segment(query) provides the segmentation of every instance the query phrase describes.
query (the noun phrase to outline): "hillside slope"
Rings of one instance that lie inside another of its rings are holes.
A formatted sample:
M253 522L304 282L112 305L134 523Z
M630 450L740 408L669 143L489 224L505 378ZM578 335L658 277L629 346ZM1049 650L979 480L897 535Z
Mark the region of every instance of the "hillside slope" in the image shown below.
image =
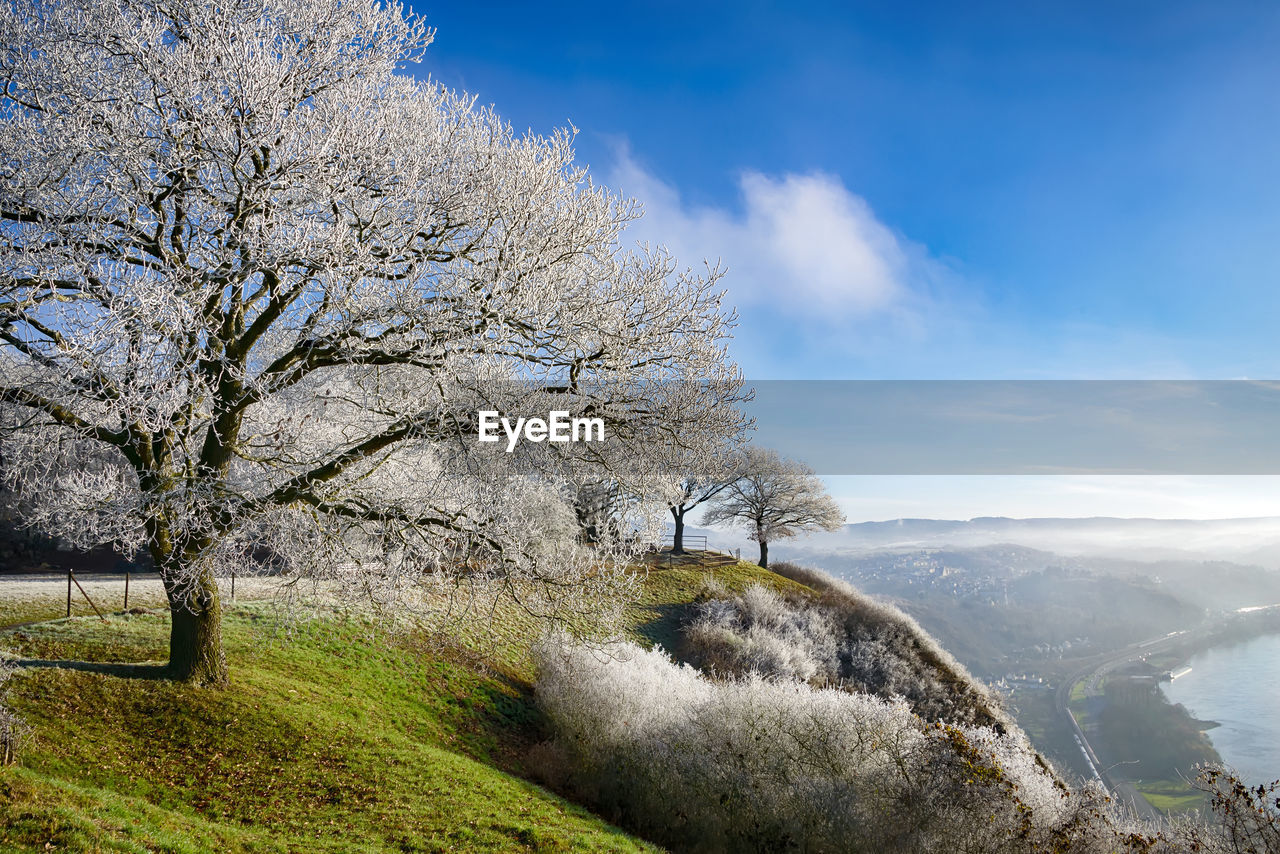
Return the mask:
M12 679L9 702L34 729L19 766L0 771L0 850L143 851L381 851L524 850L638 851L650 847L519 776L524 751L540 737L541 725L527 683L405 638L389 645L354 626L304 626L292 639L258 637L266 621L253 605L229 611L224 631L232 666L231 687L222 691L82 670L32 669ZM165 616L114 617L106 625L90 617L56 621L6 633L0 643L21 657L92 661L161 659L169 628Z
M528 749L547 737L547 726L533 701L529 648L542 629L526 616L507 615L465 648L445 648L409 634L390 643L361 624L307 623L282 638L262 605L240 604L229 610L224 631L233 672L230 689L218 691L117 674L121 669L93 662L154 661L163 658L169 623L163 614L57 620L0 633L0 648L21 659L74 659L83 669L33 667L11 680L8 701L33 728L20 764L0 771L0 844L5 850L228 851L651 850L650 846L526 779ZM678 649L682 627L711 589L734 593L758 584L790 596L816 596L808 586L745 563L708 567L692 561L650 571L628 618L636 641Z

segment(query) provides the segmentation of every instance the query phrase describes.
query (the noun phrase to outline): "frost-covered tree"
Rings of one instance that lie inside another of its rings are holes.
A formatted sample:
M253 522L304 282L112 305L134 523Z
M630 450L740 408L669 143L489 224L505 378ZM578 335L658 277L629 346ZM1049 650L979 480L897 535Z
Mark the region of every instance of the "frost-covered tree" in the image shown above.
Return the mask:
M685 474L675 486L668 508L673 520L674 527L672 553L684 554L683 543L687 517L689 513L715 498L731 486L738 477L737 463L740 459L737 453L725 453L708 459L702 471L694 474Z
M704 517L704 524L740 524L747 528L751 539L759 543L760 551L759 566L768 567L768 542L789 538L810 530L838 530L845 522L844 516L812 469L799 461L783 458L775 451L749 446L741 455L738 465L739 477L717 496Z
M697 508L706 504L729 487L739 476L743 449L754 426L754 420L746 417L734 406L725 406L718 435L722 437L721 445L710 453L689 454L681 448L673 448L675 456L662 467L679 475L668 491L667 504L673 523L672 553L684 554L684 533L689 514ZM735 404L751 400L754 396L754 389L744 389L731 402Z
M619 520L620 512L626 505L626 498L619 483L610 480L589 481L577 486L573 498L573 507L577 522L579 536L587 543L597 543L608 538L612 532L616 532L620 526Z
M172 611L170 667L174 677L217 684L226 679L215 572L267 543L276 564L292 572L322 571L393 601L397 583L466 572L496 579L521 595L571 596L611 575L553 542L524 498L602 476L621 482L656 478L649 449L711 448L741 379L722 351L732 319L720 310L719 273L682 272L662 249L625 250L622 230L640 214L635 204L594 185L573 159L571 132L522 136L474 101L399 71L420 56L433 34L398 4L366 0L173 0L14 0L0 11L0 394L4 407L5 474L31 520L81 545L108 543L149 552L162 576ZM607 442L480 444L475 441L479 409L525 417L555 409L605 419Z

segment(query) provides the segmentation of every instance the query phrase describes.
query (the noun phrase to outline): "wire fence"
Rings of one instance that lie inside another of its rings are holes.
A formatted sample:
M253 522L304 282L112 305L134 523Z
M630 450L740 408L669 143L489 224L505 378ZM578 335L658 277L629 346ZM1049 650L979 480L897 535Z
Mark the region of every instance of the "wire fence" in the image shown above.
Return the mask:
M157 572L144 570L103 572L58 568L59 569L17 573L0 573L0 629L63 618L88 616L104 620L112 614L137 614L168 611L168 599ZM224 603L269 597L277 586L274 579L255 577L239 578L237 573L217 577L219 590Z

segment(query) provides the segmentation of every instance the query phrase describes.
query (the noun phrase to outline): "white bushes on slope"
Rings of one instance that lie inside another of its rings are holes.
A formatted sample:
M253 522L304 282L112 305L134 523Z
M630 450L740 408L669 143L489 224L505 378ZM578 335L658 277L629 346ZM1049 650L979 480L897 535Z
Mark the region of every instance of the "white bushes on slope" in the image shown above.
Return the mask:
M836 623L829 616L815 609L795 607L771 590L754 585L733 599L713 599L702 604L696 617L685 630L687 641L700 666L722 673L739 674L753 671L765 675L805 681L834 679L839 669Z
M904 703L756 675L711 683L691 667L674 664L661 650L647 652L628 644L615 647L607 654L550 640L537 649L540 672L537 693L573 773L570 785L619 820L682 850L931 851L1026 851L1031 836L1042 835L1070 820L1074 799L1039 763L1023 739L984 728L926 724Z
M844 580L817 569L802 566L789 562L778 562L771 568L775 573L805 585L823 594L823 600L864 624L891 627L900 635L910 637L920 652L957 678L965 682L989 699L993 699L988 691L944 648L911 616L897 607L875 599L859 590Z
M917 713L930 718L992 726L1000 730L1016 726L1003 709L999 698L978 680L908 614L893 605L878 600L822 571L782 561L774 566L775 573L803 584L821 593L819 604L841 623L846 635L841 677L849 686L887 696L897 694L910 698Z
M912 619L896 609L874 600L828 577L807 570L822 598L784 597L771 590L755 585L738 595L703 602L685 629L685 650L693 664L721 675L744 675L752 672L780 678L796 678L818 685L834 685L887 698L906 698L915 712L930 720L989 726L1008 731L1015 728L988 691L951 658Z

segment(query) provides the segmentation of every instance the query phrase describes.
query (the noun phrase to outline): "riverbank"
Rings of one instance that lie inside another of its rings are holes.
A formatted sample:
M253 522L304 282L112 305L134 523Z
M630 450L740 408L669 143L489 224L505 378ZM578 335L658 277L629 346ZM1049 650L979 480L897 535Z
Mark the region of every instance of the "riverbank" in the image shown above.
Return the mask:
M1209 730L1208 737L1225 763L1237 769L1244 781L1251 785L1262 785L1280 778L1280 701L1280 631L1207 647L1190 658L1191 672L1182 678L1161 685L1161 690L1171 703L1181 704L1194 717L1212 720L1218 725Z

